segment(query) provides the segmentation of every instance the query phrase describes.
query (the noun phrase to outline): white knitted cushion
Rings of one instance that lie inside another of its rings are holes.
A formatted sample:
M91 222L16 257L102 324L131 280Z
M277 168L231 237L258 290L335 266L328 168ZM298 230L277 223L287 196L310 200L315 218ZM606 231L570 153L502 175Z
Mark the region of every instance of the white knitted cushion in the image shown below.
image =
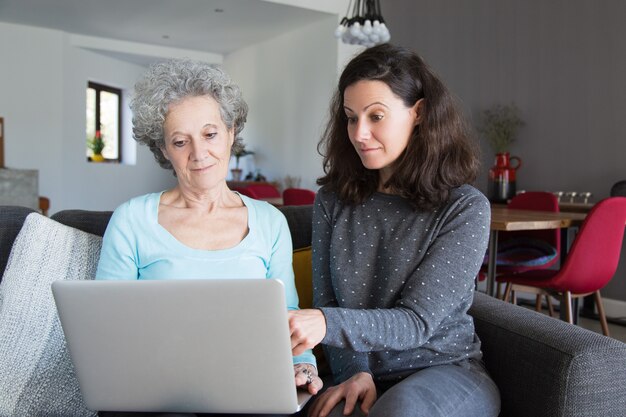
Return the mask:
M56 280L94 279L101 246L101 238L63 225L33 212L27 217L21 230L14 243L0 287L0 416L22 417L47 416L93 416L97 413L87 409L83 401L68 352L51 291L51 283Z

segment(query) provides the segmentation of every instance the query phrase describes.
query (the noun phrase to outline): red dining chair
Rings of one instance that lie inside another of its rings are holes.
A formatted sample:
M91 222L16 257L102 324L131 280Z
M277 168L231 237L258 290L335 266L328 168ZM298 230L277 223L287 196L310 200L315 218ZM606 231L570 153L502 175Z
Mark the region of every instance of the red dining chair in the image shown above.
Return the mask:
M561 235L559 229L504 232L499 233L498 244L499 248L498 265L502 272L517 273L539 268L547 268L557 263L561 242ZM514 196L506 207L510 209L559 212L559 202L555 195L548 192L531 191Z
M283 191L283 204L287 206L304 205L310 205L314 203L316 193L312 190L299 188L288 188Z
M506 274L496 277L499 281L507 283L504 298L507 302L515 291L531 292L536 294L553 296L561 300L561 308L565 309L567 322L573 323L572 312L572 299L594 294L601 323L603 334L609 337L609 331L603 306L600 291L613 277L617 269L620 255L626 222L626 197L610 197L596 204L585 219L560 270L546 269L537 269L515 274Z
M626 196L626 180L622 180L615 183L611 188L610 192L610 196Z
M256 196L252 198L279 198L281 197L280 193L276 187L270 184L250 184L245 188L250 192Z
M249 189L249 187L234 187L233 186L232 191L235 191L241 194L251 198L257 199L259 198L254 192Z
M496 265L496 271L497 275L519 273L535 269L548 268L556 264L558 260L561 247L561 235L559 229L502 232L498 233L498 251ZM515 195L507 205L509 209L559 212L559 202L555 195L548 192L531 191ZM541 296L537 296L535 309L541 312ZM554 314L550 298L546 297L548 308L550 315ZM497 294L500 295L500 283L496 275L496 281L498 285ZM480 271L486 274L486 264Z

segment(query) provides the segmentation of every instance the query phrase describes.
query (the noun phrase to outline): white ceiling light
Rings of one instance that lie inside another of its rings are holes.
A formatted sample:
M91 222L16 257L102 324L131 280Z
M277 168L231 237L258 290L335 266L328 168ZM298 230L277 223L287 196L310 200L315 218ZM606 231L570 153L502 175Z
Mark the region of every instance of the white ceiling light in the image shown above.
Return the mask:
M380 4L380 0L355 0L353 4L351 0L346 15L341 21L334 34L336 38L340 38L345 43L362 45L369 47L390 41L390 33L384 22L381 11ZM352 9L352 13L350 17L350 9Z

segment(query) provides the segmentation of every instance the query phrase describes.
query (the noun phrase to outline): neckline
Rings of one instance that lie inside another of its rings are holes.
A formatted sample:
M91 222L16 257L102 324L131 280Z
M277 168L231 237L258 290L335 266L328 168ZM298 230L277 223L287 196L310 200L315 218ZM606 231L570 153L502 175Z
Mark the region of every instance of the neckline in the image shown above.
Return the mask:
M248 232L244 238L237 244L229 248L210 250L193 248L180 241L158 222L158 215L161 196L166 190L153 194L154 197L151 202L152 207L150 212L153 217L153 223L155 232L168 242L178 248L186 252L206 256L222 256L231 252L237 252L248 247L252 239L252 235L256 232L256 215L251 203L247 197L235 192L241 199L244 205L247 209L247 218Z

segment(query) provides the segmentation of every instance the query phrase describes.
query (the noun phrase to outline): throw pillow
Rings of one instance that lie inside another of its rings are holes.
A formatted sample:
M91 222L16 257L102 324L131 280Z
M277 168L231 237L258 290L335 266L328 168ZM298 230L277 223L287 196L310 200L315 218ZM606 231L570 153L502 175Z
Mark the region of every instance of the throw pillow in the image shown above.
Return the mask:
M56 280L94 279L101 246L101 238L63 225L34 212L28 216L13 245L6 269L0 285L0 404L0 416L93 416L97 414L87 409L83 401L68 352L51 291L51 283Z
M293 251L293 266L295 278L295 283L299 299L299 307L302 309L312 308L312 252L311 247L307 247Z

